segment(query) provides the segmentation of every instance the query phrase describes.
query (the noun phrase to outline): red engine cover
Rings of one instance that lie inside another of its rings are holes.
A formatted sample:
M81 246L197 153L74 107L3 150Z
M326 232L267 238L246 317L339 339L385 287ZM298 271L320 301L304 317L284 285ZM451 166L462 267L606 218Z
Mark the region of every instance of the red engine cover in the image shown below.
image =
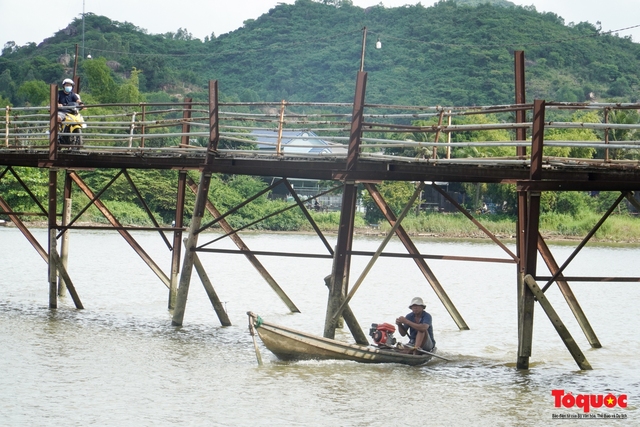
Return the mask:
M387 323L378 324L378 325L376 329L379 330L393 333L394 331L395 333L396 329L394 325Z

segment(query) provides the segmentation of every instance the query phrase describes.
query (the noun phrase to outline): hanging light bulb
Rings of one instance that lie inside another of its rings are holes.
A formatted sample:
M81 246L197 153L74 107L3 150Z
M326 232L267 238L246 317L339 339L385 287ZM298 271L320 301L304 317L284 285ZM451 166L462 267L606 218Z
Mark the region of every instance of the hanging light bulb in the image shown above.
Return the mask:
M381 49L382 45L380 39L380 37L377 38L376 46L375 44L376 49Z

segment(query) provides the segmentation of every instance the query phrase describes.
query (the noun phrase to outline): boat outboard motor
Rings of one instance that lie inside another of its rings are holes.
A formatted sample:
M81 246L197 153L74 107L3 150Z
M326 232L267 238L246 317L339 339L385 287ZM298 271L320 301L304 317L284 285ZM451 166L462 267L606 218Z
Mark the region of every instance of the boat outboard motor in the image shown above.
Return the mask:
M394 325L388 323L376 324L375 323L371 325L369 333L373 339L375 344L381 347L391 347L396 344L396 340L393 334L396 329Z

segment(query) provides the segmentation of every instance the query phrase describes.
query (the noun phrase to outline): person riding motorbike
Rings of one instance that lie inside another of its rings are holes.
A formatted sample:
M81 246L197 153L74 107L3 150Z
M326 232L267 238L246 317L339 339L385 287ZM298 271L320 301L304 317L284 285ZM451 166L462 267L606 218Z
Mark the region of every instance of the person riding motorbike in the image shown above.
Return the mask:
M80 129L86 126L82 117L79 113L79 109L81 109L83 104L79 95L73 91L75 85L73 80L67 78L62 81L62 88L58 93L58 105L59 109L58 116L58 121L60 124L60 133L81 133ZM60 143L64 144L81 145L82 143L80 134L75 136L60 136Z

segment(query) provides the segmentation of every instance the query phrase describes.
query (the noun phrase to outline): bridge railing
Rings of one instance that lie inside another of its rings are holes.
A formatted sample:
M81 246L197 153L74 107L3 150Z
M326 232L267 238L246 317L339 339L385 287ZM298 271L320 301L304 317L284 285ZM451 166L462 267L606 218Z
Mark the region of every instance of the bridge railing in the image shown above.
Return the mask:
M528 156L518 155L515 148L531 146L530 130L533 104L522 104L460 107L365 104L364 108L360 157L374 159L391 159L415 162L528 164ZM353 104L349 103L280 102L240 102L219 104L220 150L234 155L300 157L346 157L348 149ZM87 127L83 130L83 150L102 151L127 151L164 150L197 152L206 148L209 136L209 120L208 103L187 101L178 103L151 103L86 105L82 113ZM546 102L544 108L544 156L547 164L571 162L582 165L606 162L612 164L633 165L640 157L640 104ZM45 150L49 148L49 106L39 107L6 107L0 135L4 140L0 149L19 150ZM527 140L517 142L515 129L524 129L529 132ZM528 119L523 123L515 123L515 112L525 110Z

